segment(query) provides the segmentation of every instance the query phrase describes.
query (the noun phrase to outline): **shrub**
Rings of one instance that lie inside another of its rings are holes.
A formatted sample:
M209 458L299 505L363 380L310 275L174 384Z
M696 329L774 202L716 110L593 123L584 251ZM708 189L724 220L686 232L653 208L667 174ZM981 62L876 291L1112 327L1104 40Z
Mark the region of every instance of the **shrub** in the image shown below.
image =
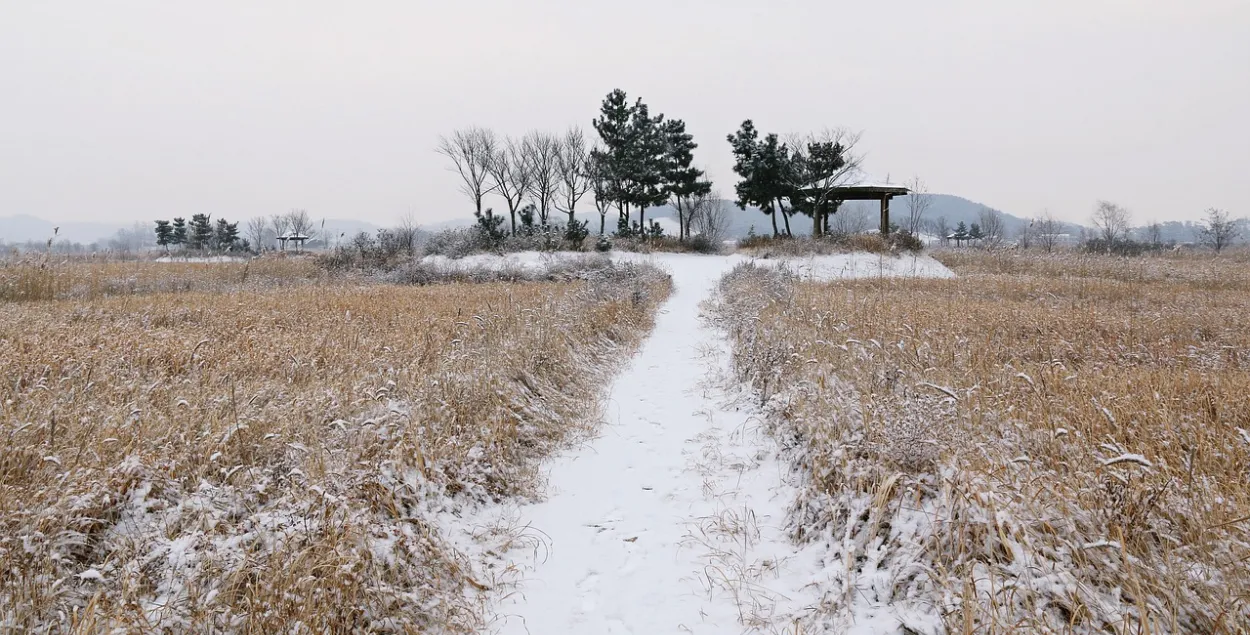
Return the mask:
M709 237L702 235L696 235L689 239L686 243L689 247L690 251L702 254L714 254L719 252L719 245Z
M916 252L922 251L924 247L923 243L917 236L906 230L901 230L890 235L887 242L893 248L900 250Z
M430 236L425 245L425 254L440 255L452 258L458 258L489 249L490 244L477 227L450 229L438 232Z
M588 221L579 221L573 220L567 227L564 232L564 239L572 245L575 249L579 249L585 239L589 236Z
M600 235L597 240L595 246L595 250L599 252L607 252L611 250L613 246L612 239L605 235Z
M859 233L848 236L845 242L845 246L852 251L861 251L873 253L885 253L890 251L890 246L885 239L878 233Z

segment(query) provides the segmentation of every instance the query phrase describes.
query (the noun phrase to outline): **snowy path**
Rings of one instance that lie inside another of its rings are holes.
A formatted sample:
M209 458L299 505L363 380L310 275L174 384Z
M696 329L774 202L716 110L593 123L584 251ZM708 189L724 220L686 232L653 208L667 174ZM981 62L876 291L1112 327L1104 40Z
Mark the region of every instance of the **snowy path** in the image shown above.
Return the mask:
M658 260L672 272L675 290L658 315L654 332L612 387L602 436L588 446L551 462L547 501L519 508L520 522L546 538L532 562L518 562L523 572L518 590L498 603L495 630L506 635L718 633L785 632L783 620L814 601L820 565L814 551L798 552L781 531L786 507L794 497L770 440L758 433L750 408L736 408L734 398L715 386L727 364L725 336L701 321L699 304L710 296L716 281L741 258L665 255Z

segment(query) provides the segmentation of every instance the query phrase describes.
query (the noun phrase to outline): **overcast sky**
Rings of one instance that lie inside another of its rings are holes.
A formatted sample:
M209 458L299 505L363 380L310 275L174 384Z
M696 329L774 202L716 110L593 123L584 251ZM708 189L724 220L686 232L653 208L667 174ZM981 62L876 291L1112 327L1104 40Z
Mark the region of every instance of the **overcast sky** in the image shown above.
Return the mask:
M314 216L391 223L409 209L426 222L472 213L442 159L432 151L439 134L474 124L510 134L590 124L605 93L618 86L668 116L685 119L700 146L695 157L728 197L734 181L726 136L748 117L765 131L790 132L840 126L861 130L870 173L899 182L919 174L937 192L957 194L1026 217L1048 208L1063 219L1085 221L1098 198L1129 206L1136 221L1199 218L1206 207L1223 207L1236 216L1250 215L1250 7L1246 0L770 0L636 0L608 3L592 0L348 1L215 0L211 2L0 0L0 216L27 213L53 220L146 220L203 212L235 219L305 207Z

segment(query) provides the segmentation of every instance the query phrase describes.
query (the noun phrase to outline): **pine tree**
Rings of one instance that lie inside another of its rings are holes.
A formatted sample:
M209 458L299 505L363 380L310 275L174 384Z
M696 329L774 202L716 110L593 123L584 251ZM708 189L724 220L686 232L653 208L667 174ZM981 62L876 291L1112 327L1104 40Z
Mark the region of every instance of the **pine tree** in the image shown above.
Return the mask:
M813 236L823 235L829 216L837 210L839 203L828 196L837 185L841 174L846 166L845 149L841 143L833 141L813 141L808 143L805 149L796 149L791 158L791 182L796 188L789 197L793 208L813 219Z
M521 208L518 213L521 221L521 225L518 234L525 236L532 236L536 233L535 218L537 209L535 205L531 203Z
M735 186L736 202L739 208L745 210L748 205L754 205L771 218L774 237L780 236L775 213L781 210L779 200L790 195L790 191L786 184L786 171L790 169L788 152L783 152L784 146L780 144L776 134L767 135L764 142L759 141L759 134L751 120L745 120L737 132L726 137L732 147L735 160L734 170L741 178Z
M985 236L979 224L977 223L972 223L970 228L968 232L968 238L975 240L979 240L985 238Z
M667 145L664 133L664 115L650 116L648 106L640 99L635 102L628 138L626 172L630 185L627 192L628 201L639 208L639 226L646 227L645 212L650 207L664 204L668 198L665 181L667 156Z
M491 243L496 243L503 240L507 234L500 228L506 219L502 216L494 215L493 210L489 208L482 212L474 212L477 219L477 228L483 237Z
M216 226L212 240L216 249L223 251L229 251L235 244L238 237L238 223L229 223L223 218L217 220Z
M697 147L692 135L686 132L684 121L677 119L666 121L663 132L666 140L667 152L665 183L673 207L677 210L679 219L679 240L686 240L690 231L689 222L693 209L693 199L711 193L711 183L703 178L704 172L692 166L693 160L693 150Z
M626 169L628 162L629 135L634 114L624 90L616 89L607 95L601 104L600 116L591 123L601 138L601 144L591 152L591 158L595 165L597 177L603 180L607 187L601 192L596 192L596 196L602 195L617 206L623 218L628 218L629 201L627 196Z
M172 226L172 231L171 244L178 245L185 245L187 241L187 229L185 219L181 217L177 217L173 219Z
M203 214L194 214L191 219L189 227L189 238L188 243L190 247L198 250L202 250L210 246L214 233L211 221L211 216Z
M173 239L174 231L169 221L165 220L157 220L155 223L156 244L165 248L166 253L170 252L168 246L172 243Z

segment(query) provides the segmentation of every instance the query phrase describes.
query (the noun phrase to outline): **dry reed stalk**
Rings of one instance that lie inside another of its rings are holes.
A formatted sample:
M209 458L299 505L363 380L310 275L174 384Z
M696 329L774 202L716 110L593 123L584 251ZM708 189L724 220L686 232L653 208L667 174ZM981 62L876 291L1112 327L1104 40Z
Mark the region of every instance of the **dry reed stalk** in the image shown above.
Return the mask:
M1250 309L1250 275L1238 262L1208 259L1135 259L960 253L941 257L962 276L953 280L869 280L820 284L796 282L747 268L727 278L718 312L735 338L735 369L761 391L777 434L788 440L810 486L791 511L797 540L829 540L831 550L849 559L848 583L864 601L935 615L952 631L1133 632L1238 632L1250 622L1250 520L1250 333L1243 326ZM848 601L833 600L825 615L846 615ZM751 307L746 298L769 298Z
M193 291L66 300L0 303L0 607L0 630L104 632L112 629L269 632L419 631L470 632L483 626L482 590L491 581L448 539L438 519L463 507L535 490L536 461L591 427L604 375L642 338L669 287L666 278L642 272L638 281L456 285L429 287L323 285L288 288L235 286L236 265L180 268L159 263L172 277L214 290L221 279L232 293ZM136 268L139 284L169 285L145 265ZM108 279L120 270L104 266L71 278ZM281 284L308 279L301 269Z

